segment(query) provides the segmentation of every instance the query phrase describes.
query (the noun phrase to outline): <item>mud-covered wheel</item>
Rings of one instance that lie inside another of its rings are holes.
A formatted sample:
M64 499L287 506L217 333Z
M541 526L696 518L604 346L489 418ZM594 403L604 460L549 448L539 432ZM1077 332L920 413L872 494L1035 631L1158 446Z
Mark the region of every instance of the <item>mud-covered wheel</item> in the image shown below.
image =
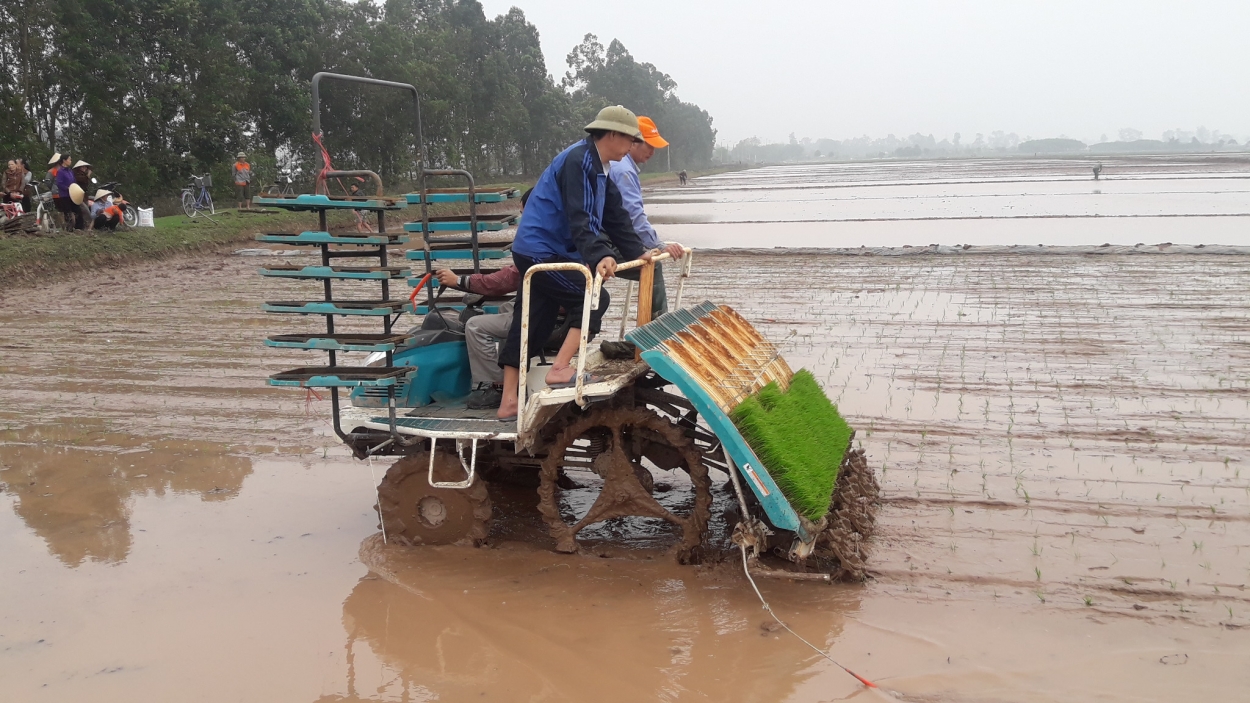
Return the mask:
M479 475L467 489L435 488L428 484L429 453L424 451L402 458L390 467L378 489L380 514L388 540L409 546L457 544L480 544L490 531L491 506L486 483ZM434 472L435 480L441 482L457 482L464 479L466 473L455 454L440 447L436 453Z
M681 428L652 412L641 408L594 408L572 421L551 443L540 473L539 508L560 553L577 552L576 534L589 525L616 517L637 516L662 519L678 527L682 534L676 557L683 563L697 563L702 557L702 544L710 515L712 500L708 472L697 447ZM604 480L599 495L583 517L573 522L566 521L561 514L558 497L560 468L565 463L566 453L579 438L589 440L597 454L589 466ZM694 495L688 515L676 515L651 496L651 487L643 484L649 476L639 464L643 456L664 469L681 468L689 474Z

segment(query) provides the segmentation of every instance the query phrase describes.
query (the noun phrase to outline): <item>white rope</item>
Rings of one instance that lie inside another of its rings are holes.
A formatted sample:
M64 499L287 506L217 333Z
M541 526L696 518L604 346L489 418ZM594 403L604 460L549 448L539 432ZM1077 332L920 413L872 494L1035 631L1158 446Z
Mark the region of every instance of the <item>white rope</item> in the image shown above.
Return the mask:
M757 596L761 602L763 607L778 624L818 654L866 685L876 689L874 684L861 677L840 664L821 649L813 645L793 630L777 616L765 599L751 575L748 566L748 560L746 548L743 544L739 544L742 558L744 573Z
M375 490L375 496L377 501L375 505L377 510L382 533L384 541L384 545L388 543L386 531L380 505L380 492L373 467L372 455L367 455L366 459L369 466L373 483Z

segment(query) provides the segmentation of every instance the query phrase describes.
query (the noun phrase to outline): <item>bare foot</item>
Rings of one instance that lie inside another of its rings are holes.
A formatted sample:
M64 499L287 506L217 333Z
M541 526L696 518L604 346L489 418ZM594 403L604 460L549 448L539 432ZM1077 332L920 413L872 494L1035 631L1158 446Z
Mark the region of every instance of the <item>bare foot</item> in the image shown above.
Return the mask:
M497 412L497 417L501 419L515 417L518 412L518 402L515 398L509 401L506 397L501 404Z
M576 371L571 365L566 367L560 368L553 367L548 372L544 380L548 385L568 382L574 378Z

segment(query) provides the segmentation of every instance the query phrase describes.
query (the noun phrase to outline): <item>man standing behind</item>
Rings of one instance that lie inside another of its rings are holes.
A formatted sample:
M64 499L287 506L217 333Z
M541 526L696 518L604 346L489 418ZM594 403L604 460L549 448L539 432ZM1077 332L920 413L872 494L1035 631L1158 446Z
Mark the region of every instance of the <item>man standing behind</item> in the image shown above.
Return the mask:
M619 161L611 162L610 176L620 192L624 206L631 220L635 231L645 247L654 250L662 249L678 260L685 254L680 244L664 245L650 223L644 209L638 168L652 157L657 149L667 147L669 143L662 138L653 120L645 116L638 116L638 122L643 141L634 143L628 154ZM655 267L652 300L652 320L667 311L666 292L661 263L656 262Z
M238 210L251 209L250 184L252 177L252 172L244 152L240 151L236 156L236 161L232 166L233 178L237 195L237 206Z

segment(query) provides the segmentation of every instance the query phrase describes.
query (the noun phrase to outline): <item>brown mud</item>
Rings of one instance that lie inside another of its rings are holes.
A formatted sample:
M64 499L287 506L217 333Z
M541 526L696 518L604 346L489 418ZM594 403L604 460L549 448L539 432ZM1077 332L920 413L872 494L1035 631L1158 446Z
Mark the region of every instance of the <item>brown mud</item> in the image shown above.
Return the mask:
M326 701L457 700L881 700L770 622L734 560L682 567L668 554L675 531L653 544L645 526L610 520L580 533L596 546L573 556L554 552L531 489L492 496L497 516L486 548L380 545L374 490L388 463L352 461L329 429L327 399L263 386L264 376L315 358L261 346L265 334L314 328L315 321L262 315L259 301L291 297L298 284L262 280L251 257L203 255L87 275L8 295L0 303L0 546L0 680L13 700L219 700ZM795 629L846 666L913 701L1112 701L1235 700L1250 688L1250 472L1250 324L1244 319L1250 257L987 256L970 259L753 256L699 253L686 301L724 301L779 341L792 367L810 367L848 416L881 486L866 585L759 582L774 609ZM655 474L665 508L686 490L678 471ZM724 475L713 471L712 526L723 525Z

